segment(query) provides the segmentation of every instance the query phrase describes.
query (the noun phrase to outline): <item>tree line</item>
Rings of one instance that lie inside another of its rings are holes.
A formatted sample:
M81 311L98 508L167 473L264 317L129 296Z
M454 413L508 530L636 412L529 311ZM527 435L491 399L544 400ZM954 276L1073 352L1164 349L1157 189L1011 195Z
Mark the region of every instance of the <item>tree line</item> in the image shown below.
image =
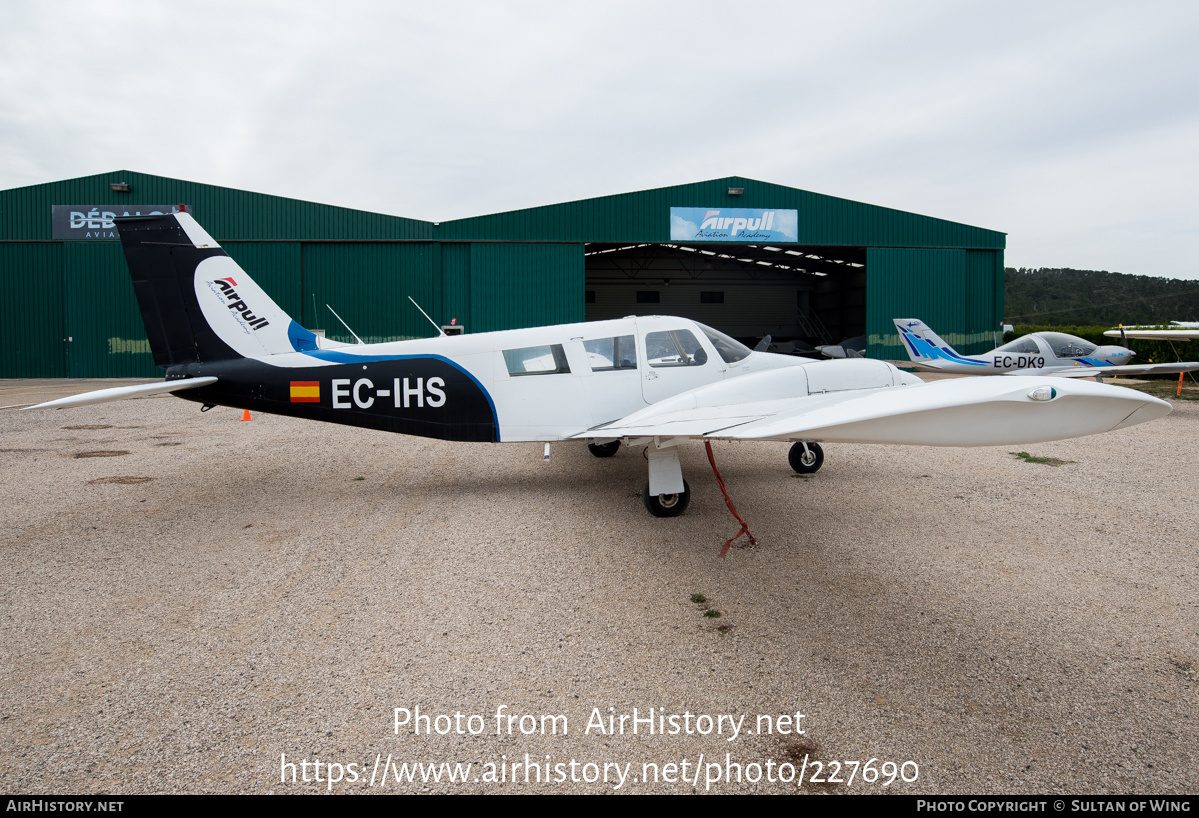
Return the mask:
M1151 276L1065 268L1005 268L1005 321L1012 324L1070 326L1084 326L1149 325L1164 324L1170 321L1199 321L1199 280L1168 279Z

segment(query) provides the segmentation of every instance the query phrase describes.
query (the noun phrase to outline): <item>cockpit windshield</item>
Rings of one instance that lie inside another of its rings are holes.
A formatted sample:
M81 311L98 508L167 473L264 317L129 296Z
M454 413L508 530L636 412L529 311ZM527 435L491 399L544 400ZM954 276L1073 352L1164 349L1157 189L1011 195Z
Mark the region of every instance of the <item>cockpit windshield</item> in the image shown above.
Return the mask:
M752 354L752 350L734 339L720 332L701 323L696 322L696 326L707 336L725 363L732 363L742 360Z
M997 348L994 353L1019 354L1038 354L1041 352L1035 340L1029 336L1024 336Z
M1089 355L1097 349L1095 345L1081 338L1063 333L1046 332L1039 335L1048 343L1053 353L1059 358L1075 358Z

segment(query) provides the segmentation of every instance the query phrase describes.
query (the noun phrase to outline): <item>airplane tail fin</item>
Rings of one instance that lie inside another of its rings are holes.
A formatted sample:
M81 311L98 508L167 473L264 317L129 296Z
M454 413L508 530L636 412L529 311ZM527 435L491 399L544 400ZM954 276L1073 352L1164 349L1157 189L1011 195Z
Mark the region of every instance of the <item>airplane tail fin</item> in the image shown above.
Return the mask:
M317 349L316 336L291 319L187 212L159 215L122 217L115 219L156 365L165 368L181 364L269 355Z
M913 362L932 367L939 367L939 361L958 359L962 357L955 350L920 319L893 319L904 347Z

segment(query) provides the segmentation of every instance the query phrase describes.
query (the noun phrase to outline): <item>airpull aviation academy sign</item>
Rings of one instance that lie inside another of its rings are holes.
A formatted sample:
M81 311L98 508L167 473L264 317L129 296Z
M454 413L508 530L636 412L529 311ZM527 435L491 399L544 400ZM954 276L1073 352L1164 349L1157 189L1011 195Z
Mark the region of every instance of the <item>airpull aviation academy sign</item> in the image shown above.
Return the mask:
M690 208L672 207L670 237L672 241L694 242L699 241L729 243L797 242L798 223L797 210L716 208Z
M126 205L122 206L100 205L52 205L52 238L56 240L86 241L103 240L119 240L113 219L119 216L156 215L179 212L179 205Z

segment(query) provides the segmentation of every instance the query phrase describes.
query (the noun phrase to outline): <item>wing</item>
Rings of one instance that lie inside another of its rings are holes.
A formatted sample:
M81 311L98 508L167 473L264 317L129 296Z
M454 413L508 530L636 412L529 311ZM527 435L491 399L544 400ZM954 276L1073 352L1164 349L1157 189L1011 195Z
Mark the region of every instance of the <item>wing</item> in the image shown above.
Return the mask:
M1199 370L1199 362L1181 362L1177 363L1166 363L1135 365L1107 366L1103 367L1085 366L1067 367L1057 370L1046 371L1043 375L1066 378L1088 378L1098 376L1133 376L1141 374L1164 374L1188 372Z
M218 381L218 377L207 376L163 382L98 390L42 403L34 406L26 407L23 411L31 409L60 408L93 404L163 393L170 393L208 385Z
M1063 439L1112 430L1161 417L1170 412L1170 404L1140 392L1106 384L1032 376L1000 378L964 378L925 383L896 371L891 384L812 391L812 368L851 364L887 365L873 361L845 361L793 367L751 374L686 392L575 437L597 439L630 438L699 438L803 440L943 446L1009 445ZM820 373L828 381L846 380Z
M1183 341L1199 339L1199 330L1195 329L1136 330L1124 328L1124 335L1130 339L1157 340L1179 340ZM1103 333L1106 337L1121 337L1120 330L1110 330Z

